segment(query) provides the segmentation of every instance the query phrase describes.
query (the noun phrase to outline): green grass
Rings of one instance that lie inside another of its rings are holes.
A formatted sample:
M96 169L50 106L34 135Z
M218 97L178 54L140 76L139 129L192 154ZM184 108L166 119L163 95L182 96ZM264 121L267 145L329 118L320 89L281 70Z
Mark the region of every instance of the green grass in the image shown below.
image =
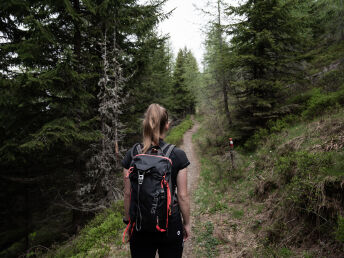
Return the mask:
M255 257L264 257L273 258L271 257L286 258L295 257L295 254L289 249L285 247L279 248L278 248L271 246L266 246L262 251L258 253Z
M74 239L69 241L65 244L57 247L43 256L46 257L91 257L106 257L111 252L111 245L120 246L121 244L121 238L124 227L122 220L123 209L123 201L117 201L112 207L101 212L84 227Z
M229 177L227 173L226 169L219 165L219 162L207 156L203 156L200 161L201 163L201 167L199 184L195 194L197 204L199 205L199 211L202 213L208 213L213 214L220 211L224 211L228 209L228 197L225 193L227 189Z
M241 219L244 215L244 211L242 210L233 209L232 207L231 212L231 216L236 219Z
M183 139L183 136L187 130L188 130L193 126L193 122L190 117L191 116L187 116L185 120L178 125L172 128L165 139L165 141L172 144L177 145L177 146L181 144Z
M335 236L336 240L341 242L344 243L344 218L342 216L338 216L338 218L337 222L338 226L336 230L335 231Z
M197 257L216 257L218 254L217 245L220 243L218 239L214 237L214 226L212 222L208 221L200 223L193 229L195 229L197 246Z

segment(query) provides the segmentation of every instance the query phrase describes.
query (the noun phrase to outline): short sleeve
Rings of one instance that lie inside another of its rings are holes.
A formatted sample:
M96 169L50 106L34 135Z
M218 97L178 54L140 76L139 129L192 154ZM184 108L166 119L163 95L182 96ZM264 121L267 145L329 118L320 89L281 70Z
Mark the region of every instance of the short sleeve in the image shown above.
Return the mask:
M126 154L121 163L123 167L123 168L128 169L129 169L132 159L131 154L131 149L129 149L126 153Z
M183 169L187 167L190 163L190 162L187 157L185 152L182 150L178 148L175 148L175 154L178 161L177 168L178 171Z

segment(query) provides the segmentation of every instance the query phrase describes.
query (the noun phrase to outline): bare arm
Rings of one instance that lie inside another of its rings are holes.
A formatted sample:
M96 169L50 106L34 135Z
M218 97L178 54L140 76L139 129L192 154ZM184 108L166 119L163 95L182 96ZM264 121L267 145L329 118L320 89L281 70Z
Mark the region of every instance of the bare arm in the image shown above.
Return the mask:
M188 191L187 186L187 169L185 168L181 170L180 170L177 177L177 186L178 192L177 190L178 201L181 211L182 214L185 233L184 240L188 239L190 235L190 203Z
M127 176L128 170L126 169L123 170L124 189L124 216L126 220L129 220L130 217L129 216L130 197L131 187L129 178Z

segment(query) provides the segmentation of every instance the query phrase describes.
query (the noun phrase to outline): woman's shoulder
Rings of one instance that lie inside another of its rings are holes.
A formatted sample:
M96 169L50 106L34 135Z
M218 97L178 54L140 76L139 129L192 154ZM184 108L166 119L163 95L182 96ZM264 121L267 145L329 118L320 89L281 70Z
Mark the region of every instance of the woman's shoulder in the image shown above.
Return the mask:
M181 149L178 147L174 147L172 154L173 152L177 157L182 156L186 156L186 155L185 151Z
M177 147L175 147L172 152L171 155L171 157L172 161L177 168L179 170L180 170L188 166L190 163L184 150L181 149Z

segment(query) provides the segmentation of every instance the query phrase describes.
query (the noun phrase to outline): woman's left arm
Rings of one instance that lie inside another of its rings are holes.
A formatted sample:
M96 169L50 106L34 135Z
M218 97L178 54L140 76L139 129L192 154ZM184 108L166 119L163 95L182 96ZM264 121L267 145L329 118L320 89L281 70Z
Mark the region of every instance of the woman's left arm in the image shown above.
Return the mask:
M128 169L123 169L123 173L124 187L124 216L125 220L129 220L130 216L129 215L130 197L131 187L129 177L127 177Z

